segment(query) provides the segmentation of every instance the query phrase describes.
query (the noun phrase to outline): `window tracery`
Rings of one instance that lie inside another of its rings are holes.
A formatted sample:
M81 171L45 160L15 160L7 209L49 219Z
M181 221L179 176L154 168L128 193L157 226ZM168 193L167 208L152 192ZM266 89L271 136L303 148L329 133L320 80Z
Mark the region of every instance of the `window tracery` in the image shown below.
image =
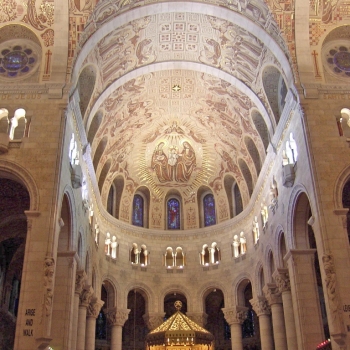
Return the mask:
M133 243L132 247L130 251L130 258L131 264L136 265L146 266L149 265L149 252L146 245L143 244L139 247L137 243Z
M233 250L233 254L235 258L245 254L246 252L246 238L243 231L242 231L239 236L237 235L234 236L233 243L232 242Z
M201 265L206 266L208 266L212 264L219 264L220 260L221 260L220 251L218 247L216 242L213 242L210 247L206 244L203 245L202 250L200 254L200 259Z

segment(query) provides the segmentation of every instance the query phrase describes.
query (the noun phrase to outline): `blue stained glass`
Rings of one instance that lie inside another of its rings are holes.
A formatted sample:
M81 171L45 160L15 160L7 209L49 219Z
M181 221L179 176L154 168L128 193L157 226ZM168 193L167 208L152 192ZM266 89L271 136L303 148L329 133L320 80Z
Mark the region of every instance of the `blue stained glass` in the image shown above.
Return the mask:
M167 202L168 220L168 229L180 229L180 204L178 200L174 198L172 198Z
M204 215L204 225L206 226L210 226L216 224L215 205L214 197L212 194L208 194L204 197L203 201Z
M144 201L142 197L142 196L136 194L134 197L133 204L132 223L133 225L143 227L143 219L144 205Z
M11 52L4 57L2 63L4 68L10 71L16 71L22 69L27 65L28 59L25 53L21 52Z

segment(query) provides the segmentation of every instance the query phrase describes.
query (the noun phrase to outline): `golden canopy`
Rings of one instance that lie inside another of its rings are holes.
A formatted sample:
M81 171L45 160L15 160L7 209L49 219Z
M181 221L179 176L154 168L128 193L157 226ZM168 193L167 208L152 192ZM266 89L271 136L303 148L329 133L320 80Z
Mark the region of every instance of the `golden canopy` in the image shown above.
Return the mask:
M181 301L176 301L174 305L177 310L174 315L173 315L162 324L150 332L146 337L147 349L158 350L170 349L175 350L181 349L196 350L212 350L214 337L211 333L194 322L180 311L182 305Z

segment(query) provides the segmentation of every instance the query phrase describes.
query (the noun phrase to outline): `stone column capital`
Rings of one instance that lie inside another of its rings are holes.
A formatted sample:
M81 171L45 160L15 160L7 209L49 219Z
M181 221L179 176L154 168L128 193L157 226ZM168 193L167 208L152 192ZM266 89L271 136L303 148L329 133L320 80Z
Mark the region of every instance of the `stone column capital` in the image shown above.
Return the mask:
M164 321L164 319L165 313L154 313L148 312L150 313L147 313L142 316L142 317L150 331L156 328L161 325Z
M275 281L280 293L286 292L291 290L291 287L290 282L288 269L280 268L279 268L273 273L273 277Z
M252 299L249 301L257 315L259 317L262 315L270 315L271 313L270 307L267 300L264 296L257 296L256 298Z
M282 304L282 300L281 293L279 290L279 289L276 284L272 283L268 283L263 287L263 291L264 295L270 306L276 304Z
M97 318L103 305L104 305L104 301L101 300L95 296L93 296L90 298L90 302L87 309L87 317Z
M129 313L130 313L130 309L117 309L116 307L105 310L105 314L107 319L110 324L118 326L123 326L126 321L127 321Z
M80 306L86 307L87 308L90 302L90 300L93 295L94 291L91 285L85 285L82 290L81 294L80 295Z
M226 320L230 326L233 324L242 324L246 318L248 309L247 307L239 306L233 306L235 307L227 308L222 308L223 313Z
M85 271L84 270L80 270L76 272L75 289L75 293L80 294L82 293L83 289L87 279L87 275Z

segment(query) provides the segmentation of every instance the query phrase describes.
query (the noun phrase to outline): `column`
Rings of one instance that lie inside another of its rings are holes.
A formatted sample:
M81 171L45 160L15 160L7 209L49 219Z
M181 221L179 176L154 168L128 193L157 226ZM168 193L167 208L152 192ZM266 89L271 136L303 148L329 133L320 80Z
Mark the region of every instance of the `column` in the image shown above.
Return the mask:
M204 328L207 322L208 315L206 313L200 312L196 312L188 313L188 311L186 315L192 320L199 325Z
M159 326L164 322L164 317L165 313L150 313L150 312L148 313L143 315L143 319L145 322L147 326L150 331L153 330Z
M87 309L86 330L85 339L85 350L95 350L95 342L96 324L96 320L104 303L105 302L99 299L95 296L91 297L90 302Z
M271 309L273 329L274 341L276 349L287 349L287 342L285 324L283 308L282 299L281 293L275 284L268 284L263 287L264 294L269 304Z
M246 315L248 308L239 306L235 306L231 308L223 308L222 310L224 314L226 320L230 326L231 334L231 343L232 349L237 350L243 350L242 331L242 324L246 318Z
M87 308L90 302L90 300L93 294L93 288L90 286L85 286L82 291L80 295L80 300L78 318L77 336L76 347L77 350L85 350L85 340L86 326L86 322Z
M288 266L292 296L298 345L299 350L306 350L314 348L325 339L322 319L317 284L315 268L315 249L307 249L299 250L291 249L285 256Z
M127 321L130 310L131 309L122 309L118 310L115 306L115 308L109 309L107 310L106 315L108 321L111 325L111 337L110 350L122 350L122 328L125 322Z
M87 276L84 270L81 270L76 272L75 290L74 299L73 323L72 326L72 350L76 350L78 329L79 312L80 296L83 290L83 288L85 284Z
M298 350L297 338L296 331L291 291L288 269L278 269L273 273L273 277L276 283L278 289L282 296L282 299L284 315L286 334L288 350Z
M270 308L266 299L264 296L259 296L254 299L251 299L250 302L259 319L260 337L262 350L274 350L274 346L272 332L271 322L270 315L271 313Z

